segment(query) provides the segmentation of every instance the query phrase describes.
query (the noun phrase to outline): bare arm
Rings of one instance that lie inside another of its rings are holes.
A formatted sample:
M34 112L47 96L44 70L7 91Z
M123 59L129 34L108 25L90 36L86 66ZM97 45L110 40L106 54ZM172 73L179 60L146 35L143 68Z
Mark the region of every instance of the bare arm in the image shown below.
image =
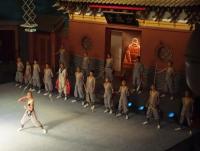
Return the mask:
M25 96L20 98L16 101L21 102L23 102L28 98Z
M165 69L162 69L158 71L155 72L158 74L165 72L167 69L168 68L163 68Z

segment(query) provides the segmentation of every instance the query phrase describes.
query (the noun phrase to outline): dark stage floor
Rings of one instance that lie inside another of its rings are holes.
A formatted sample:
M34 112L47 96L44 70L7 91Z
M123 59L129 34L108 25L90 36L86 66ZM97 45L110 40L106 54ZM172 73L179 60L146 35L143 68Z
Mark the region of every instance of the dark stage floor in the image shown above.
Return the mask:
M128 121L123 118L117 118L113 115L104 114L103 111L104 110L103 106L99 106L93 114L89 109L82 108L80 103L73 103L61 100L56 100L54 96L52 103L46 96L35 94L36 106L36 110L38 114L38 117L48 130L48 134L43 134L41 130L33 127L31 123L26 125L26 129L21 132L16 132L19 126L19 122L24 112L23 104L18 104L16 101L23 93L22 89L17 88L12 84L4 84L0 86L0 151L162 151L176 144L189 136L189 135L186 131L178 132L172 131L177 125L173 123L162 122L162 129L158 130L155 124L144 126L141 124L146 118L142 115L130 114L130 118Z

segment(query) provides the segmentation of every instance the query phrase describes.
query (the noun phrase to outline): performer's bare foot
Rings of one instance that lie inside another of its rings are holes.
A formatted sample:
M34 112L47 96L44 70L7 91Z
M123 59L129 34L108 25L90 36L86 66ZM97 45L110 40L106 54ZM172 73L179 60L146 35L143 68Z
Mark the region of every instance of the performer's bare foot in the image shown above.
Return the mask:
M183 129L180 127L174 129L175 131L179 131Z
M160 125L157 125L157 129L160 129Z
M163 94L159 97L163 98L167 95Z
M43 94L45 95L43 96L46 96L50 93L47 92Z
M146 125L150 122L146 121L141 124Z
M82 101L81 105L84 106L84 101Z
M86 108L90 105L88 103L84 105L84 108Z
M61 98L61 95L59 95L55 98L57 99Z
M123 116L121 115L123 114L119 113L115 116L118 117Z
M19 132L23 130L23 127L21 127L16 130Z
M74 99L70 102L74 103L78 101L77 100Z
M91 108L92 112L94 112L95 107L94 104Z
M47 134L47 130L43 128L42 130L44 134Z
M107 109L103 111L105 112L103 113L106 113L110 111Z

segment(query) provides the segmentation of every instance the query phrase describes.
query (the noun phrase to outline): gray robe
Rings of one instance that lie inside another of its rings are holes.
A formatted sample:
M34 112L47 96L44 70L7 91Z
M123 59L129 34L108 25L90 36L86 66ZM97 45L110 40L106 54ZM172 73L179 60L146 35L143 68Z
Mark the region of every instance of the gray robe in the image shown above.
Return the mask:
M128 113L128 109L127 105L128 101L128 98L127 98L129 94L128 89L128 87L126 86L120 86L119 93L120 91L120 96L118 108L119 111L126 114Z
M96 78L88 76L87 78L86 85L86 89L85 87L86 91L86 102L90 104L91 105L93 105L95 102L95 82L96 84L95 79Z
M108 58L106 59L105 70L105 77L109 79L111 82L113 79L113 59L112 58Z
M33 71L32 82L34 83L32 83L34 87L36 87L41 88L40 77L40 69L39 64L34 64L33 67Z
M105 107L111 109L113 105L111 100L112 96L113 88L112 89L112 84L109 82L105 82L104 85L104 103Z
M158 106L159 104L159 94L156 90L155 92L151 91L150 92L148 102L148 106L146 114L147 119L151 118L152 114L153 115L155 120L159 120Z
M76 97L78 97L82 99L84 98L84 94L83 90L84 84L84 77L82 72L75 72L75 76L76 80L75 84L74 95Z
M17 69L15 79L16 82L22 83L23 81L23 74L24 66L22 62L21 61L17 63Z
M31 75L32 77L31 73L32 75L31 65L26 65L25 73L24 76L24 80L25 84L30 84L31 82L31 78L32 80Z
M134 62L133 76L133 86L136 87L140 86L142 81L142 77L144 70L144 65L142 63L138 62L136 62L135 64Z
M84 77L85 78L88 76L89 72L89 61L90 63L89 58L87 55L87 57L83 57L82 63L81 67L82 65L82 69Z
M53 74L51 69L49 67L48 69L44 69L44 80L45 90L49 92L50 90L50 93L53 89L53 85L52 82Z
M175 94L174 93L174 69L172 67L168 67L166 71L165 78L165 92L168 92L168 90L171 95Z
M181 113L180 122L181 126L183 124L185 117L186 119L189 127L190 125L191 127L191 113L193 102L192 98L187 97L183 97L185 98L182 98L182 104L183 104Z

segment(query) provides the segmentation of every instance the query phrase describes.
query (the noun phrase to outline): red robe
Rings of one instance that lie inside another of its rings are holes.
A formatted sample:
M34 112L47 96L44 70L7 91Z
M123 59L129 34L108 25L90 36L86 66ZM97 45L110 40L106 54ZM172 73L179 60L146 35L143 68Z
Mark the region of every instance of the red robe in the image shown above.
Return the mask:
M67 95L69 95L71 90L71 86L69 80L66 80L66 85L65 83L66 87ZM59 80L57 78L56 83L56 88L58 91L59 87Z

